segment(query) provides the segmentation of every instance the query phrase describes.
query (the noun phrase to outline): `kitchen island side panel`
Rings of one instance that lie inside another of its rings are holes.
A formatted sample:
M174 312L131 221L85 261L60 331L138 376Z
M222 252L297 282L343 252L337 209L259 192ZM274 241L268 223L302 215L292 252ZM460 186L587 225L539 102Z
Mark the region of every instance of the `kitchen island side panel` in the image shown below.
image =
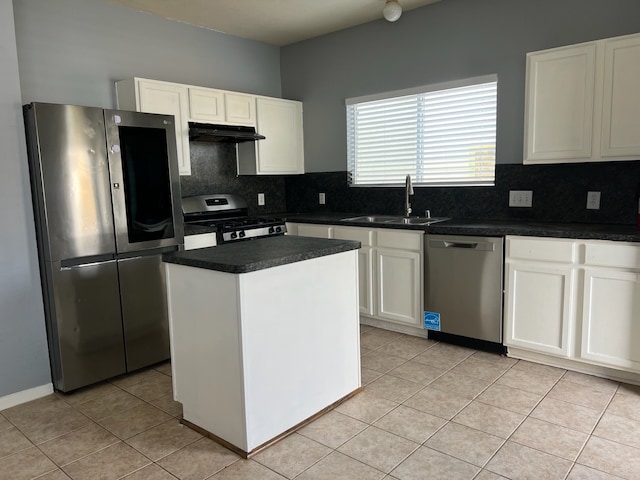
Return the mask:
M174 398L183 404L183 418L233 444L242 447L246 446L242 361L240 344L237 276L215 271L167 263L166 268L170 325L172 368Z
M241 328L244 372L248 451L252 450L360 388L359 323L357 249L345 252L240 275Z

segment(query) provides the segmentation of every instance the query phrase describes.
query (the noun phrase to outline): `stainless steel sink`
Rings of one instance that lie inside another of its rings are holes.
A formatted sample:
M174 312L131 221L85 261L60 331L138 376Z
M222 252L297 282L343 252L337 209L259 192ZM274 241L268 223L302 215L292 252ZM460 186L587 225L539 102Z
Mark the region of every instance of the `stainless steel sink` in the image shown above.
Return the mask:
M340 221L350 222L367 223L384 223L388 221L393 220L400 217L388 216L359 216L355 217L344 218Z
M451 219L447 217L398 217L383 223L399 224L418 225L430 225L436 223L442 222Z
M345 222L366 223L381 223L403 225L429 225L451 219L447 217L412 217L396 216L374 215L369 216L360 216L340 219Z

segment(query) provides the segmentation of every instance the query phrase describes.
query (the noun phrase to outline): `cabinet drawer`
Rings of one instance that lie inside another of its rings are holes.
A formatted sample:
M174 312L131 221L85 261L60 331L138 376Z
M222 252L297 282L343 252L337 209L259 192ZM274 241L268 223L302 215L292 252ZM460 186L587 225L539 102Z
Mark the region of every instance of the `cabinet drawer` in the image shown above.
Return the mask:
M184 237L184 250L190 250L216 246L217 242L216 233L206 233L204 234L188 235Z
M587 243L585 246L585 265L614 267L625 268L640 270L640 246L623 244L609 243L605 244L595 243Z
M360 228L334 227L333 231L333 235L335 239L351 240L360 241L363 246L373 246L373 231L366 228Z
M576 260L576 243L572 241L525 238L519 238L507 237L507 257L513 259L520 259L536 261L544 261L572 263Z
M418 233L389 229L377 230L377 244L379 247L394 248L421 251L424 236L423 232Z
M298 224L297 233L298 236L312 237L323 238L332 238L332 228L328 226L324 225L306 224Z

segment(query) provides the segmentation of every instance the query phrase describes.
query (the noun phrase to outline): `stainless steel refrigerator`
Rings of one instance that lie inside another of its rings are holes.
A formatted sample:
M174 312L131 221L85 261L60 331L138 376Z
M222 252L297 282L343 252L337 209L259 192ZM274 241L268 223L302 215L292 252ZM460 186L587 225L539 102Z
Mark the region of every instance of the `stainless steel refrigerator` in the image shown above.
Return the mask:
M180 203L179 178L176 154L174 117L169 116L66 105L35 103L24 106L31 181L52 376L55 389L66 392L167 359L170 355L164 272L161 259L162 252L177 249L184 239Z

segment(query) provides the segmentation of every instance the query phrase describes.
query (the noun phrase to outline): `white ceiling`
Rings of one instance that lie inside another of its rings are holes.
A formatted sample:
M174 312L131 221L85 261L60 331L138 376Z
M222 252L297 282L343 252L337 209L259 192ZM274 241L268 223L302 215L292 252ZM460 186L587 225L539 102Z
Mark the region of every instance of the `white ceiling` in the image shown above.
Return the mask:
M386 0L106 0L111 3L236 36L260 41L278 46L282 46L368 22L382 18L382 11ZM405 12L440 0L398 0Z

